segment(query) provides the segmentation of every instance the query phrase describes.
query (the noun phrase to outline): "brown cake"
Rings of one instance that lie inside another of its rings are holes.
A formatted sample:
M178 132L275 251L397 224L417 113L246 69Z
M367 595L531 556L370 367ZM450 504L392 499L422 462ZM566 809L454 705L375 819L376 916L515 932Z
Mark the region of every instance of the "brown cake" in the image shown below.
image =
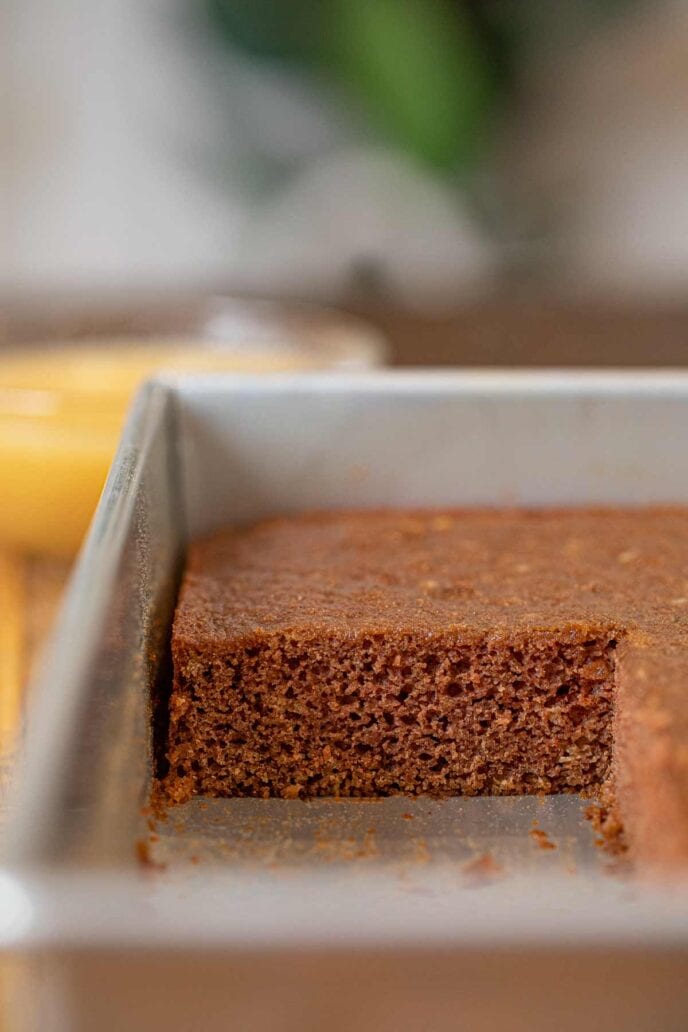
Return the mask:
M170 702L167 792L178 801L195 794L231 796L374 796L394 794L511 794L591 791L612 781L632 849L640 860L655 863L688 862L688 508L632 510L389 512L316 514L266 521L249 528L223 532L192 546L173 629L174 686Z

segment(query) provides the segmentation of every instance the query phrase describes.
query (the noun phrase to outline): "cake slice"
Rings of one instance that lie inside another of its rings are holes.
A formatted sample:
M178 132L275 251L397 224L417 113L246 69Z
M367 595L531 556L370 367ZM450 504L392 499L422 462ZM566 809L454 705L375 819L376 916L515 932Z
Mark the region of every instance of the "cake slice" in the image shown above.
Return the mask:
M688 509L388 512L310 514L223 532L192 545L173 627L174 686L170 697L167 789L172 800L201 795L272 797L489 794L591 792L614 779L632 838L645 859L688 860L685 670L688 662ZM658 831L666 819L675 830Z

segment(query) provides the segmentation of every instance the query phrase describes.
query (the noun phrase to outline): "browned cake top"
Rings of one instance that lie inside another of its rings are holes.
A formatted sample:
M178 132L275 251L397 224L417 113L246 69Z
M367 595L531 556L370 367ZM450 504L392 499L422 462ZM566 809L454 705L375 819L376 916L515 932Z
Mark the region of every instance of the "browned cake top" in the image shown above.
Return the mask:
M192 545L175 622L176 640L215 643L263 632L288 631L353 634L390 630L433 631L454 629L459 633L508 632L518 628L606 625L630 632L640 643L661 640L664 646L688 644L688 508L653 508L632 510L491 510L340 512L267 520L246 529L224 531Z

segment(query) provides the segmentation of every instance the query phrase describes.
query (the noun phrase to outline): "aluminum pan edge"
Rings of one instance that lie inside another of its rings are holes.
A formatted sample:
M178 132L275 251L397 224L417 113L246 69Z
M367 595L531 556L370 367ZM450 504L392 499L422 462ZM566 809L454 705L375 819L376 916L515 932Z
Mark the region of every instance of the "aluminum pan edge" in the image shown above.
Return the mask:
M163 433L171 420L173 404L170 389L152 382L139 390L130 411L95 514L66 590L58 620L28 690L26 734L18 768L16 788L10 798L5 855L7 864L24 867L49 862L65 811L66 774L79 752L80 714L89 692L93 671L117 583L128 533L135 516L137 493L154 437Z

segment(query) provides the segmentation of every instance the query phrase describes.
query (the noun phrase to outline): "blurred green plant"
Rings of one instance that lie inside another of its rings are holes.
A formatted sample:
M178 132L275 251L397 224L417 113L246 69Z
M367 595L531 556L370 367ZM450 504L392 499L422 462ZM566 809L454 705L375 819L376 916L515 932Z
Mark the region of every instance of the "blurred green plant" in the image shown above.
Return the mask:
M233 46L258 59L290 63L325 77L359 105L376 132L436 170L466 177L483 158L517 67L527 53L557 35L570 38L583 26L591 27L637 0L434 0L205 0L213 22Z
M467 12L437 0L333 0L331 18L336 27L327 41L333 71L351 92L359 97L384 134L433 167L460 169L471 166L485 141L484 127L496 100L496 80Z
M435 168L460 171L473 165L486 140L485 128L495 107L499 90L499 75L469 9L441 0L237 0L208 0L215 22L235 45L258 58L295 62L331 79L361 106L377 132Z

